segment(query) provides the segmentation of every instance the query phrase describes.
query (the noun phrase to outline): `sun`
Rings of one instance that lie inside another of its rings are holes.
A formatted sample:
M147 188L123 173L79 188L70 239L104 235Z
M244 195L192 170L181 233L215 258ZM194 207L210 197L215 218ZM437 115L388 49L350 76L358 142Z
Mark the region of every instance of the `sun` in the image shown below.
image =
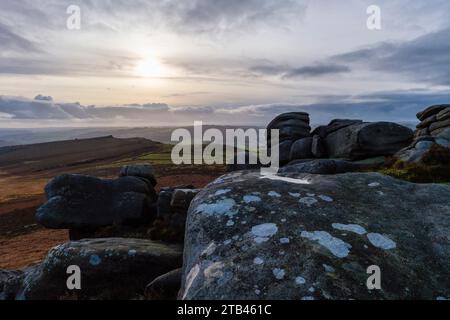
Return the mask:
M154 57L147 57L143 59L136 65L135 70L136 75L141 76L139 77L154 78L163 77L167 75L167 71L165 67L161 62L160 60Z

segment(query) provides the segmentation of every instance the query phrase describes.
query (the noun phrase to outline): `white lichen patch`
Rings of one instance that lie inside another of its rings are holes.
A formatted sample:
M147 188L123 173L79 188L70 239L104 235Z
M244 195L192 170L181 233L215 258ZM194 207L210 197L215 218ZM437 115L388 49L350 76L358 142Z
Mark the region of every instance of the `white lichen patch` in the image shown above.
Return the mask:
M222 262L216 262L208 266L204 271L204 275L206 279L217 278L221 278L224 274L223 270L224 266L224 263Z
M256 289L255 292L255 294L259 296L261 293L262 292L258 289Z
M184 294L183 295L183 300L186 299L188 293L198 275L200 271L200 265L198 264L191 269L186 278Z
M386 194L382 191L377 191L377 193L379 196L383 196Z
M215 196L221 196L226 194L232 191L231 189L223 189L216 191L214 195Z
M335 269L333 267L326 264L321 265L324 267L325 271L325 272L330 273L335 273Z
M231 227L235 225L234 221L233 220L229 220L226 224L227 227Z
M315 288L313 287L311 287L307 290L311 293L314 293L315 292Z
M243 197L243 201L247 204L261 202L262 200L259 196L253 195L247 195Z
M323 231L317 231L311 232L303 231L300 237L308 239L312 241L316 241L322 246L326 248L334 255L339 258L343 258L348 256L352 247L351 245L345 242L338 238L333 237L332 235L327 232Z
M331 225L334 229L342 231L346 231L355 233L359 235L363 235L367 233L366 229L363 227L359 225L355 224L350 224L346 225L346 224L335 223Z
M264 264L264 260L262 258L258 257L256 257L253 261L254 264L256 265L260 265Z
M288 238L281 238L280 241L281 244L289 244L290 243L290 239Z
M137 251L132 249L133 250L129 250L128 253L129 256L135 256L137 253Z
M278 193L274 191L270 191L269 193L268 191L268 196L272 197L281 198L281 195Z
M373 182L367 185L372 188L380 187L381 185L381 184L377 182Z
M313 193L307 193L306 195L309 197L314 197L317 195Z
M388 250L395 249L396 247L396 243L392 240L385 236L378 233L368 233L367 237L371 244L376 247L381 249Z
M201 255L206 257L210 256L214 253L217 248L217 246L215 242L211 242L208 246L202 253Z
M230 245L232 242L232 240L225 240L223 243L225 246Z
M289 192L289 195L296 198L298 198L302 195L299 193L293 193Z
M304 278L300 276L298 276L297 278L296 276L295 283L297 285L302 285L306 284L306 282L305 278Z
M299 200L300 203L307 206L308 207L310 207L315 204L318 203L318 200L312 197L304 197Z
M287 219L283 219L285 218L281 219L281 222L284 223L288 220Z
M301 300L306 301L313 301L316 299L314 297L310 296L306 296L302 298L301 299Z
M199 205L196 209L197 214L198 213L202 213L211 216L218 216L222 215L233 216L238 213L237 212L236 207L236 202L232 199L223 199L219 200L214 203L203 203Z
M329 202L330 203L334 201L331 197L324 195L319 195L318 197L322 200L326 202Z
M99 256L94 254L95 255L91 255L89 259L89 263L93 266L97 266L101 264L102 261L100 257Z
M278 232L278 228L276 224L271 223L268 223L259 225L253 227L251 232L254 237L254 241L259 244L267 241L274 235Z
M311 183L306 179L297 179L293 178L285 177L280 176L274 173L265 173L259 178L262 179L267 179L276 181L280 181L288 183L296 184L307 185Z
M279 268L275 268L274 270L273 268L273 275L274 275L276 279L281 280L283 280L286 274L284 270Z

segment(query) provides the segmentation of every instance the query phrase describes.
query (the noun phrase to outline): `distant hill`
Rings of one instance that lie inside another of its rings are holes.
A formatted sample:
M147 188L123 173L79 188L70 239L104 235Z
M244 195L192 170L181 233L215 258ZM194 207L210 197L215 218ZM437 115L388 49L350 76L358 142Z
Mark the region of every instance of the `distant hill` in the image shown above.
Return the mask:
M79 139L20 146L10 146L0 148L0 169L7 172L16 174L30 172L37 172L41 171L96 163L107 160L110 161L152 152L159 151L164 145L156 142L141 138L120 139L109 136L89 139Z
M53 128L31 129L0 129L0 146L25 145L48 142L69 140L78 139L87 139L111 135L117 138L143 138L167 144L171 144L171 135L174 130L179 129L179 127L153 127L131 128L119 128ZM251 127L239 126L204 126L204 130L211 128L217 128L223 132L227 129L234 129L239 128L246 129ZM182 127L186 129L193 133L193 126Z

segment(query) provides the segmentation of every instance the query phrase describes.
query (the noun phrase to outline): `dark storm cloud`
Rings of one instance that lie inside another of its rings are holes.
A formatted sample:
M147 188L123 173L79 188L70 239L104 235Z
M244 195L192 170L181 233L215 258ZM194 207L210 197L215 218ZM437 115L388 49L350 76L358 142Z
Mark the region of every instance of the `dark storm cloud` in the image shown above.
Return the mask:
M311 78L352 72L348 66L337 64L317 64L306 66L296 67L292 67L284 65L267 64L265 65L257 65L249 68L249 72L253 75L262 76L278 76L283 79L302 78Z
M358 63L362 65L366 65L372 70L394 73L404 75L413 80L422 81L433 84L440 85L450 85L450 44L450 28L441 30L437 32L430 33L408 42L396 43L381 43L372 47L359 50L333 57L332 60L353 64Z
M307 66L293 69L286 73L283 77L284 78L310 77L318 77L327 75L331 75L343 73L348 73L352 71L348 66L333 64L324 64L322 65Z

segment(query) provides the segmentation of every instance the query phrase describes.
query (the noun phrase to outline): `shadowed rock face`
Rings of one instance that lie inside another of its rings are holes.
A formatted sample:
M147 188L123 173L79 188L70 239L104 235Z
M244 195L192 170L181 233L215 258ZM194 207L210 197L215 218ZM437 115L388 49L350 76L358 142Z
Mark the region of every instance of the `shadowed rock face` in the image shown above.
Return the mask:
M390 156L409 145L413 138L413 131L406 127L394 123L382 122L368 123L352 125L329 134L326 138L326 143L329 156L333 158L360 159L382 156Z
M288 140L293 141L310 136L311 127L309 126L310 121L308 113L298 112L294 112L292 113L287 113L280 115L273 120L268 126L268 142L270 144L271 130L279 130L280 138L280 143Z
M107 238L94 240L89 239L76 242L70 242L52 249L43 263L27 271L19 279L20 285L14 297L20 300L56 300L64 297L76 295L76 299L132 299L143 295L145 286L157 277L181 266L182 262L182 252L180 247L161 244L146 240L136 239ZM80 266L82 290L78 291L68 291L66 283L69 276L66 272L70 265ZM13 288L9 287L10 294Z
M182 275L182 269L180 268L170 272L159 277L153 281L147 286L145 291L145 295L148 300L177 300L179 290L180 290Z
M45 188L48 202L37 210L36 216L37 222L48 228L57 229L75 229L92 228L113 225L148 222L152 220L156 214L150 206L156 201L156 193L149 182L137 177L124 177L113 180L105 180L93 177L80 175L63 175L53 179Z
M300 174L287 174L283 176L262 176L257 171L234 173L220 178L211 184L194 199L189 211L185 243L182 289L179 296L184 299L422 299L434 299L450 296L450 233L450 187L443 185L423 185L408 183L375 173L351 173L328 176ZM367 268L373 264L381 268L382 290L369 291L366 285L368 277Z

